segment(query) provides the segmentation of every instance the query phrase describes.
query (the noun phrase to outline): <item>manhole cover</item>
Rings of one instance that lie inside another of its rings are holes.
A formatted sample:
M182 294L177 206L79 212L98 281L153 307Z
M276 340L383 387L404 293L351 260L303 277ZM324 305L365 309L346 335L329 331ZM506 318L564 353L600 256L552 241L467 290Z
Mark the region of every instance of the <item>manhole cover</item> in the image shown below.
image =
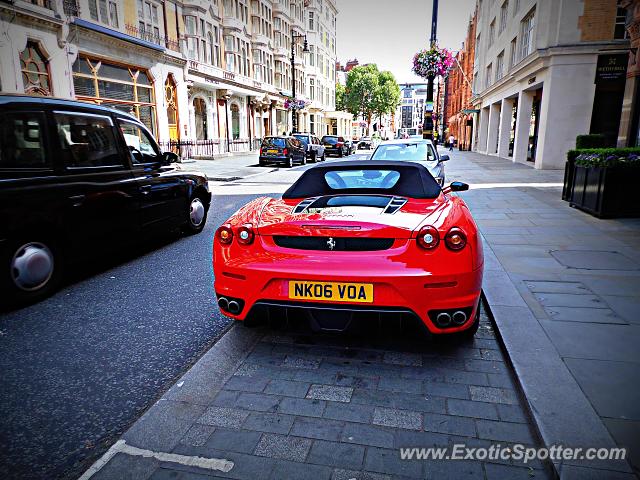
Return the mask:
M636 261L618 252L612 251L571 250L557 250L549 252L558 262L567 267L577 269L600 270L638 270L640 266Z

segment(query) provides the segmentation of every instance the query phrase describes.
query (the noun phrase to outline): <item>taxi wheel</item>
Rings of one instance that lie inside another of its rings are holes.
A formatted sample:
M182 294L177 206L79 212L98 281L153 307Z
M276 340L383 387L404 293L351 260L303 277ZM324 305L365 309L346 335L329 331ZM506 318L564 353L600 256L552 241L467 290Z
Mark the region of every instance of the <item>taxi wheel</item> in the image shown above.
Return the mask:
M1 302L10 305L19 305L37 301L46 297L56 290L62 277L63 260L55 241L47 236L38 234L23 236L15 241L10 241L6 248L0 252L0 262L2 273L0 280L0 290L8 292L0 296L4 300Z
M195 193L189 202L187 212L187 220L184 228L185 234L195 234L201 232L206 224L207 214L206 202L200 193Z

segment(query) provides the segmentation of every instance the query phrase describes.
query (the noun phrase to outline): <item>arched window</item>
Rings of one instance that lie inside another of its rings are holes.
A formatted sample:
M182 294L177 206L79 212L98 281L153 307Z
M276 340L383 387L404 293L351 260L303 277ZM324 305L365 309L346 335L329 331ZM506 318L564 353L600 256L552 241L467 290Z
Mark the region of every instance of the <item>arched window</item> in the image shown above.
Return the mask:
M165 96L166 110L168 122L170 139L175 140L179 139L178 118L177 93L175 81L172 75L168 75L165 84Z
M240 123L239 106L235 103L230 106L232 117L232 137L235 141L240 138Z
M38 44L33 41L28 41L25 50L21 51L20 60L25 93L34 95L51 96L52 92L49 73L48 62L42 53Z
M206 106L205 101L201 98L194 98L194 111L195 119L196 139L199 140L208 140L207 125L207 121Z

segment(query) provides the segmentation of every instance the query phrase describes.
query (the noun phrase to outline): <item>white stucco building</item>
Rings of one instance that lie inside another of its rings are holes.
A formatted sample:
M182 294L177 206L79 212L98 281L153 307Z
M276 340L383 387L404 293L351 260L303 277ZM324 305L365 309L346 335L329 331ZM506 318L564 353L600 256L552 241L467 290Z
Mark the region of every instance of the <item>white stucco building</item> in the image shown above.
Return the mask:
M473 105L479 110L473 148L477 151L523 162L531 161L536 168L562 168L566 160L566 152L575 146L576 135L590 133L617 134L622 97L615 79L607 78L603 63L616 63L629 52L623 29L616 28L623 19L614 0L478 0L477 5L477 25L473 83Z

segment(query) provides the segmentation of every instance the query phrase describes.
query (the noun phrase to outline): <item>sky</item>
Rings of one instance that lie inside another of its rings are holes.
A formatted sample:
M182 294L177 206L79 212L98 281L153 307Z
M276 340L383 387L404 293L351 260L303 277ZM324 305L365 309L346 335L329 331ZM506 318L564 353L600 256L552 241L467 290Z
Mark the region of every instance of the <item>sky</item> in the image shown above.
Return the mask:
M429 46L432 5L432 0L336 0L339 12L337 19L337 59L344 65L347 60L357 58L360 64L375 63L380 70L390 70L395 76L398 83L425 82L421 78L414 75L411 71L412 58L417 51ZM440 0L438 10L437 38L439 45L455 51L459 50L466 36L467 26L475 4L475 0Z

